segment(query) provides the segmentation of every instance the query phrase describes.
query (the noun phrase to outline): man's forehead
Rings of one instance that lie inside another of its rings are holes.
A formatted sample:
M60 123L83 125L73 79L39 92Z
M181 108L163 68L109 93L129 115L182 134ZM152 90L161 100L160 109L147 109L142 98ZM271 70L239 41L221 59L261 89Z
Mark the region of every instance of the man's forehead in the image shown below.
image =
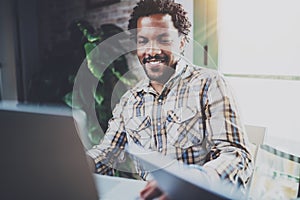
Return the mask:
M140 36L146 36L144 37L151 36L179 36L178 33L178 31L173 29L162 28L154 27L147 27L143 28L137 30L137 35Z
M167 14L154 14L148 16L140 17L137 22L137 28L155 27L161 28L172 29L176 29L174 26L171 15Z

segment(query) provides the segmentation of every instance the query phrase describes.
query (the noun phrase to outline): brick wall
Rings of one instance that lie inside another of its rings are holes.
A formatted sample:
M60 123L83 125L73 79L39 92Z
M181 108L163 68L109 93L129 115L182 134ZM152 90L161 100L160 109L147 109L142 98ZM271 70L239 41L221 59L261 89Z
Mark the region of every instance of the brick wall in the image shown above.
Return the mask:
M137 0L122 0L121 2L110 5L100 8L95 8L92 10L87 10L86 17L86 19L92 23L95 27L99 27L101 24L108 23L113 23L119 26L124 29L127 29L128 21L130 15L132 11L132 9L136 4Z
M96 30L102 24L109 23L113 23L124 29L127 29L128 21L132 9L136 4L137 0L120 0L120 2L105 6L99 7L88 8L86 4L87 0L41 0L38 5L39 11L39 39L41 58L46 57L48 52L50 52L55 45L59 43L68 39L69 35L68 27L74 20L79 19L83 19L91 23L91 24Z

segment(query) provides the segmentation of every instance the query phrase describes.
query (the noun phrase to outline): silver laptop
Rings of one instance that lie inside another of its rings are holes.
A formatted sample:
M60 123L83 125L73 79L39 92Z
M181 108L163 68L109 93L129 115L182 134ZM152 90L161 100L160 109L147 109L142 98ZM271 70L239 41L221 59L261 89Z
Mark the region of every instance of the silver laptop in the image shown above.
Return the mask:
M0 144L1 159L0 172L0 180L1 184L0 195L0 199L41 199L45 200L62 199L71 200L94 199L98 199L98 194L94 182L93 176L89 171L83 145L77 133L71 110L61 107L55 107L20 105L13 105L0 103L0 131L1 135Z

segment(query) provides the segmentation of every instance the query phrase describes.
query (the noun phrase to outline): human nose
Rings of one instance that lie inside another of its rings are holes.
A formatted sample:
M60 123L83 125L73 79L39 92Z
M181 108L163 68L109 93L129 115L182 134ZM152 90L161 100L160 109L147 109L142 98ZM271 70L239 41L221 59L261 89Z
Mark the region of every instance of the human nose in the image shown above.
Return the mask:
M158 46L156 42L150 42L148 47L146 49L146 54L153 56L158 55L156 54L161 54L161 52L162 52L160 47Z

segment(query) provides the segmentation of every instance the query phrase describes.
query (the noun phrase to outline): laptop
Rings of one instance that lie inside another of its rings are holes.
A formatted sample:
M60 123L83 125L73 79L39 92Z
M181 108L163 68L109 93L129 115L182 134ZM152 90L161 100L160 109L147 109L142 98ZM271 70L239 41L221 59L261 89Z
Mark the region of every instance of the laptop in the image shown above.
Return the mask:
M1 154L0 177L1 186L0 193L0 199L44 199L42 200L65 199L79 200L86 199L98 199L98 195L92 174L89 170L83 145L77 132L71 110L63 107L47 106L13 105L4 103L0 103L0 150Z
M186 199L192 200L201 199L219 200L228 199L239 199L243 198L240 192L234 188L230 187L224 182L214 183L213 187L207 185L205 181L199 177L197 177L198 171L196 171L200 169L192 169L185 165L175 160L161 154L155 151L147 151L143 149L134 143L133 143L126 148L126 152L146 171L155 179L159 186L167 195L171 199L177 200Z

